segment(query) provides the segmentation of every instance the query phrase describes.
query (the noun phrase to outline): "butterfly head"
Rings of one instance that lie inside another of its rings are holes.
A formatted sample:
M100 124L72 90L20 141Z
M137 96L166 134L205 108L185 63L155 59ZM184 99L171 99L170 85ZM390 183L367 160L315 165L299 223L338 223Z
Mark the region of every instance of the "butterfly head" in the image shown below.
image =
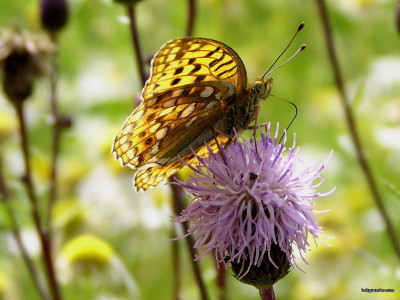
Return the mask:
M257 98L265 99L270 95L271 87L272 89L273 80L274 79L270 78L266 80L256 80L253 85L252 88L253 92L256 94Z

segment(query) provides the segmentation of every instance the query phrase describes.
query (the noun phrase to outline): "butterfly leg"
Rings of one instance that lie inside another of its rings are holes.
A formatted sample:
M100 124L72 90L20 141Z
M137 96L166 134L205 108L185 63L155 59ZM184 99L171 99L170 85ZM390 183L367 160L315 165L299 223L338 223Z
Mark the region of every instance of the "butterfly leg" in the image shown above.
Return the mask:
M223 159L223 160L226 166L227 164L226 160L225 158L223 154L222 156L222 151L221 146L217 139L217 134L214 128L213 130L214 139L215 141L217 146L222 159Z

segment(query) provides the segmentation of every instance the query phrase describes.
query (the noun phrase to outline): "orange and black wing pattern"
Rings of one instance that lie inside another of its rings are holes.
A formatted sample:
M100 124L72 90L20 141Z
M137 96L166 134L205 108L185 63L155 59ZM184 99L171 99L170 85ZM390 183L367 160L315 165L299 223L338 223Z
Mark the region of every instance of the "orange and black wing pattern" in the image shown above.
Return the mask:
M157 184L172 175L186 164L193 164L197 161L192 151L202 156L207 154L206 145L217 151L216 138L223 146L229 138L219 135L215 136L213 129L215 123L222 118L227 101L231 101L238 91L247 88L247 77L245 68L238 55L229 47L219 42L207 39L184 38L171 41L164 45L154 58L152 62L151 76L147 82L142 92L142 102L127 119L123 127L118 133L115 139L113 149L114 155L121 163L137 170L135 177L135 185L137 190L146 189Z

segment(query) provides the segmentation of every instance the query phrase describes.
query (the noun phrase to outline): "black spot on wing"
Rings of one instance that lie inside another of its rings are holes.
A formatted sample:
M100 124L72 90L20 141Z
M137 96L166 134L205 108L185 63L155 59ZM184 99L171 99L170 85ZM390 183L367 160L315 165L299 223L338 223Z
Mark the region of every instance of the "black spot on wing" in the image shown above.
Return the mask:
M219 46L214 50L209 52L206 56L206 57L210 57L211 56L220 50L222 48Z
M235 66L231 67L233 68L224 71L217 75L217 77L220 77L224 74L230 72L237 67ZM231 77L237 73L236 71L235 73L230 76Z
M202 82L206 77L206 75L200 75L196 77L195 82Z
M177 75L183 72L184 68L182 67L180 67L175 70L174 75Z
M217 64L221 61L222 61L225 56L225 53L223 53L219 59L214 60L209 63L209 66L210 68Z
M197 72L201 69L201 66L197 64L193 66L195 67L190 71L190 74L193 74Z
M233 63L233 60L231 60L229 61L224 63L218 66L214 71L216 71L222 67L230 64Z
M171 85L175 85L179 83L181 80L181 78L175 78L171 83Z

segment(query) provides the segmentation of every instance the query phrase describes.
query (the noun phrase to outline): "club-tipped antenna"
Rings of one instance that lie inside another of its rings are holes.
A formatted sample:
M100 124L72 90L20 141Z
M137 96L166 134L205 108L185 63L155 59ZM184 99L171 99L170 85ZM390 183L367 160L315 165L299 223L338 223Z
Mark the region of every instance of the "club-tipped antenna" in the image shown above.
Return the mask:
M291 57L284 62L274 68L264 75L262 78L263 79L268 76L276 70L286 64L299 54L299 52L303 51L306 47L306 46L304 43Z
M304 28L305 24L306 23L302 21L293 37L289 43L286 47L278 57L267 71L262 77L263 80L266 77L279 67L283 65L283 64L274 69L270 72L270 71L290 46L300 31ZM284 64L291 60L293 57L292 58L285 62ZM304 47L305 48L305 44ZM300 52L301 50L300 51L297 52Z

